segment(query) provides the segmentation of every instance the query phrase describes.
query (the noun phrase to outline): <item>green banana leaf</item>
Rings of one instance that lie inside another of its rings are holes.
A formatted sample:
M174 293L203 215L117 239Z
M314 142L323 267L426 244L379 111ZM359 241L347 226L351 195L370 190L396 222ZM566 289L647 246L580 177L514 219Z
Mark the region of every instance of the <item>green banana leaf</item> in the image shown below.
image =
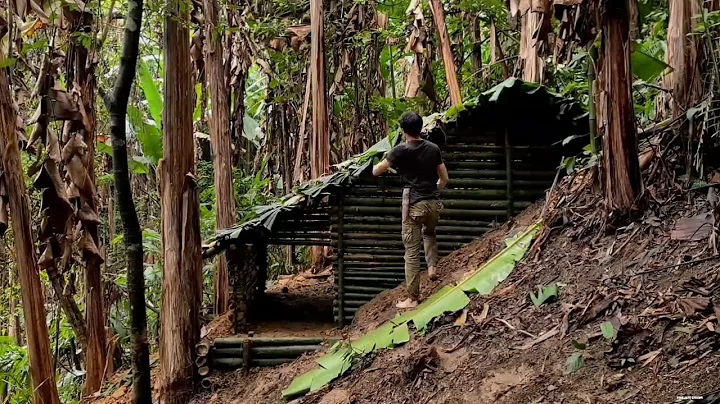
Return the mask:
M466 307L470 301L467 293L488 294L511 273L518 261L524 257L532 241L542 228L542 222L538 222L519 235L506 241L506 248L494 257L482 265L470 276L455 286L447 285L435 293L413 311L399 314L396 317L347 346L336 345L331 352L317 360L320 367L294 379L290 386L282 392L283 398L289 400L318 390L349 370L355 357L362 356L373 351L391 348L410 341L409 322L413 323L417 331L423 331L433 319L447 312L456 312Z
M148 103L148 107L152 118L158 127L160 127L162 123L163 99L161 94L155 82L155 80L148 67L146 62L142 59L138 61L138 72L139 84Z

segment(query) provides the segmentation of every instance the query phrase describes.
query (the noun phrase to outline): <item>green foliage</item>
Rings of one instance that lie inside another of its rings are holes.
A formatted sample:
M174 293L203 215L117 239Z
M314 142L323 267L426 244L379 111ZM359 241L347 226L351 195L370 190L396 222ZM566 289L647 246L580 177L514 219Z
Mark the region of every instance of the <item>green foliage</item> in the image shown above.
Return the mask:
M506 248L478 268L476 272L459 283L455 286L447 285L434 294L412 311L403 313L350 344L337 344L331 352L317 360L320 367L296 378L287 389L283 391L283 398L287 400L318 390L350 369L353 358L378 350L386 349L406 342L410 339L408 323L412 322L419 333L423 331L431 320L447 312L454 312L462 309L471 301L465 293L489 294L501 282L508 277L517 262L523 257L529 248L531 242L540 230L543 223L539 222L531 226L524 232L506 241Z
M566 374L572 374L583 368L585 365L584 358L582 354L583 353L575 352L567 359L566 364Z
M537 294L530 292L530 298L533 304L537 307L541 306L542 304L551 302L557 300L558 291L558 287L557 283L553 283L547 286L538 287L538 290Z
M608 340L611 341L615 338L615 332L616 334L614 327L612 323L608 321L601 323L600 327L603 337Z

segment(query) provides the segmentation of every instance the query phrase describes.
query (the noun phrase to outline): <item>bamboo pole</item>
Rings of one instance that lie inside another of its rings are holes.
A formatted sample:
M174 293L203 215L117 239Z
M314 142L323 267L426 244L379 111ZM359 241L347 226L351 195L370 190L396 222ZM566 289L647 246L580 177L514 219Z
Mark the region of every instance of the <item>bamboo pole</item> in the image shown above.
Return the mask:
M217 349L242 346L245 340L249 340L254 347L277 346L300 345L319 345L325 342L335 342L341 339L338 338L304 337L279 337L275 338L261 337L248 338L240 337L228 337L224 338L218 338L214 340L213 347Z
M213 383L212 383L211 379L206 377L207 378L203 378L200 383L201 387L206 390L211 389Z
M251 359L259 359L282 358L287 358L298 357L307 352L313 352L317 351L322 347L319 345L297 345L275 346L263 346L257 347L250 345L250 355ZM220 358L243 358L245 351L245 344L241 346L214 349L212 355L213 359Z
M336 238L337 242L337 280L338 286L337 297L339 310L342 312L344 308L344 293L345 279L344 256L345 243L344 234L344 198L341 197L337 217L337 234ZM344 326L344 319L340 316L338 324L341 328Z
M504 134L504 141L506 172L507 176L506 180L507 184L506 192L507 198L507 216L508 220L512 217L514 213L513 204L513 182L512 159L512 152L509 135L509 131L506 127Z
M242 358L219 358L217 359L213 359L212 364L212 369L225 370L234 370L244 368L244 362ZM271 359L253 359L250 364L253 366L262 367L271 367L293 362L298 358L275 358Z

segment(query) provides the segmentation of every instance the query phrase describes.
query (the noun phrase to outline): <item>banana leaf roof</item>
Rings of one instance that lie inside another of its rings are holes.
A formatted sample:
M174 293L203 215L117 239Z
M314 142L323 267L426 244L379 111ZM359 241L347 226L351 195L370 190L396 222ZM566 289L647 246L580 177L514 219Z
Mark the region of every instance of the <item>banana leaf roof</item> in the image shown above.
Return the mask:
M568 137L587 134L588 122L586 111L577 100L565 98L553 93L543 86L511 78L459 106L455 106L442 113L434 114L424 118L424 135L439 144L444 141L445 130L448 126L527 125L529 129L538 126L538 120L551 125L551 129L539 133L535 130L528 130L523 142L553 144ZM343 187L352 185L353 181L368 171L372 164L401 142L401 136L398 131L384 138L364 152L334 166L334 172L317 179L302 184L275 203L256 207L255 216L232 228L218 230L213 238L205 242L202 256L209 258L221 252L232 243L252 243L269 237L279 221L284 218L302 214L320 205L326 197L339 194Z

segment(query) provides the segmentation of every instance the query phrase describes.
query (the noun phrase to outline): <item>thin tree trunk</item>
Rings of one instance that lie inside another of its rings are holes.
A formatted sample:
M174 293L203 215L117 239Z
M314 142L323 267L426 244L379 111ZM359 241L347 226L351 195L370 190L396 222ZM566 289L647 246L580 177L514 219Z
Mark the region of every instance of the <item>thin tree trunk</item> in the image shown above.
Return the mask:
M106 338L101 269L103 261L99 251L98 226L100 222L97 212L95 178L95 101L95 79L88 63L88 49L73 41L69 47L68 54L71 59L72 66L68 71L69 82L74 82L80 93L80 108L86 118L78 122L69 123L72 127L70 135L83 139L88 149L83 153L79 149L69 162L70 167L77 161L85 169L80 176L70 170L69 180L80 190L87 190L78 194L80 212L76 216L82 225L83 237L80 242L83 258L85 262L84 280L85 308L85 325L87 332L85 359L86 376L84 389L85 395L91 395L100 389L105 376L106 348ZM91 33L92 15L84 12L77 15L72 27L77 31ZM86 180L90 180L90 185L84 187Z
M635 206L642 188L638 156L638 149L631 90L631 77L629 43L629 24L626 0L609 0L605 5L605 14L602 32L603 37L601 71L606 111L604 115L607 122L603 139L603 152L606 209L621 215L629 213Z
M306 147L305 147L307 135L306 130L307 115L311 92L311 73L309 70L307 73L305 91L298 137L296 148L295 160L294 161L293 180L293 184L301 184L304 180L305 167L303 167L303 158L306 154Z
M311 175L313 179L319 178L329 170L330 145L328 119L328 110L326 97L325 74L324 31L324 16L322 0L311 0L310 9L311 13L311 49L310 62L312 101L312 112L313 132L310 155L312 160L311 169Z
M162 288L162 305L160 351L160 374L159 378L161 401L166 404L186 404L193 390L194 347L199 338L199 309L201 301L202 269L199 215L199 201L195 178L193 129L192 131L193 91L189 51L188 10L180 0L172 0L166 9L164 43L165 84L163 126L163 157L157 169L160 182L164 258Z
M432 11L434 22L438 33L447 83L452 105L458 105L462 104L462 95L458 80L449 36L447 30L443 6L440 0L429 0L430 6Z
M669 19L667 37L667 48L666 59L672 70L664 77L665 86L672 89L671 105L672 117L674 118L684 114L686 109L696 102L700 91L700 74L698 66L698 48L693 38L692 33L695 25L694 20L698 8L696 0L669 0Z
M473 15L469 18L471 26L471 41L473 45L471 59L473 76L473 80L476 85L480 85L484 80L482 73L483 66L482 57L482 51L483 37L481 21L477 15Z
M16 313L16 300L13 292L13 288L16 282L16 268L14 267L8 269L9 299L10 322L9 327L8 334L15 342L19 346L23 346L22 330L19 316Z
M114 177L115 195L124 233L123 241L126 249L127 279L130 308L132 346L133 404L152 404L149 356L149 345L147 339L147 322L146 317L142 235L132 193L129 174L126 129L127 104L135 75L139 48L140 31L143 9L143 0L128 0L124 37L118 74L112 94L107 102L110 118L110 134L113 152L112 167Z
M22 295L22 302L27 334L27 346L30 363L30 373L33 390L33 402L37 404L60 404L53 370L43 293L38 270L38 266L32 236L30 206L23 176L16 127L16 118L10 93L9 80L6 69L0 69L0 148L4 172L2 178L8 191L8 202L16 252L17 266Z
M205 47L206 53L205 57L206 75L210 92L212 109L209 123L211 144L213 155L216 223L216 229L226 229L232 227L235 223L235 204L232 179L232 138L230 133L229 118L228 92L225 82L225 78L223 58L223 38L218 31L219 7L216 0L205 0L204 10L205 14L207 43ZM227 311L229 299L229 285L226 255L221 254L216 263L214 274L214 289L215 315L221 315Z

